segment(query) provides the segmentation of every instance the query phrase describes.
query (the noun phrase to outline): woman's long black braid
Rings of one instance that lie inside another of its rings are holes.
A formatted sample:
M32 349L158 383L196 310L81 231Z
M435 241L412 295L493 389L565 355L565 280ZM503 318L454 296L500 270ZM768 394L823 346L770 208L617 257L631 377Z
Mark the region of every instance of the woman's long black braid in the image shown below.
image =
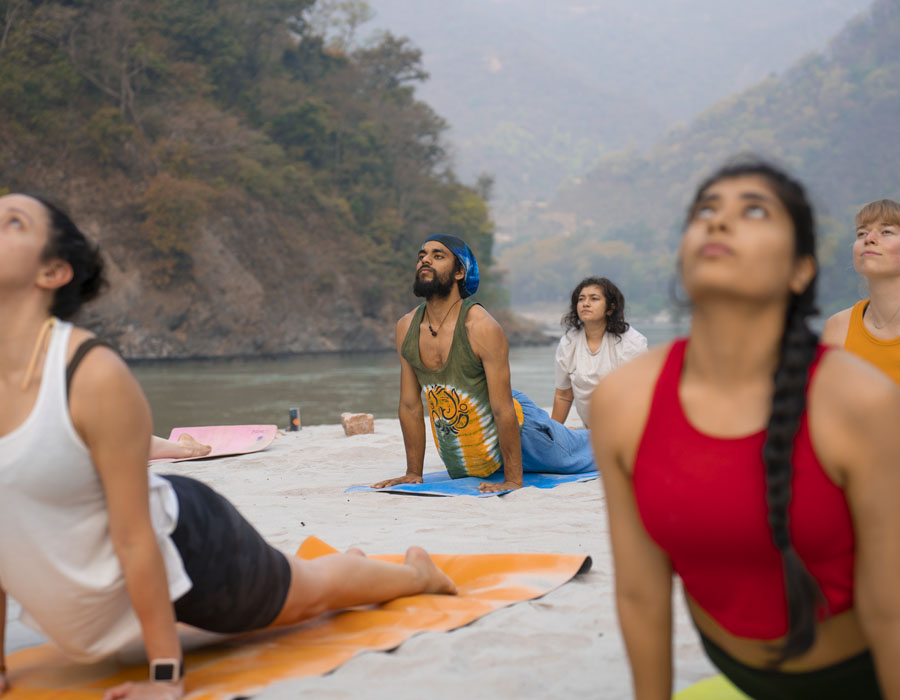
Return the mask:
M766 471L766 496L768 508L768 519L775 544L782 558L789 619L789 629L783 644L777 650L773 666L808 650L815 641L816 610L824 601L819 587L806 568L793 546L790 535L788 509L792 494L791 480L793 472L791 460L794 440L806 405L806 390L809 368L815 357L818 338L807 326L806 319L809 313L798 298L792 300L787 316L779 366L775 373L772 405L763 452Z
M815 641L817 609L824 603L821 590L794 549L790 533L788 510L792 494L792 461L793 445L806 405L806 391L810 367L816 355L818 337L807 325L807 318L815 313L815 277L801 294L792 294L789 302L781 345L779 363L774 376L774 392L763 452L766 474L766 496L769 522L774 542L782 558L789 620L789 629L782 645L776 648L772 666L777 665L810 649ZM765 179L788 211L794 223L795 257L815 256L814 216L803 187L783 172L766 163L752 158L743 157L719 170L698 189L697 201L707 188L719 180L745 176L757 176Z

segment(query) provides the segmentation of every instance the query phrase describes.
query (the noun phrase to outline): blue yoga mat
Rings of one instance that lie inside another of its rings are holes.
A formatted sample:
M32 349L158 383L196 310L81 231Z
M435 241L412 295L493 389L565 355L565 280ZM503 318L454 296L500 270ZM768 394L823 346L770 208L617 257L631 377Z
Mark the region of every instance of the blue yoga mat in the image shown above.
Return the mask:
M447 472L433 472L424 475L422 484L400 484L382 489L374 489L369 486L355 486L348 488L345 492L377 492L423 496L464 496L486 497L497 496L512 492L509 490L483 494L479 490L479 484L483 482L502 483L504 479L502 473L496 473L485 479L474 477L451 479ZM532 487L547 489L566 483L587 481L599 478L596 470L585 473L571 474L523 473L523 487Z

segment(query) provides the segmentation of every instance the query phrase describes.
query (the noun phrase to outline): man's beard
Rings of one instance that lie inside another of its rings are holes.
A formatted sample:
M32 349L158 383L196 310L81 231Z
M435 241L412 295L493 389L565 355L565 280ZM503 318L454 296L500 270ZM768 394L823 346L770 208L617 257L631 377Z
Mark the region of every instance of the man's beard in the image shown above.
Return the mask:
M425 298L427 300L433 297L443 298L447 298L457 281L450 275L442 279L433 268L429 268L432 272L432 279L422 279L419 275L420 269L416 274L413 287L414 296Z

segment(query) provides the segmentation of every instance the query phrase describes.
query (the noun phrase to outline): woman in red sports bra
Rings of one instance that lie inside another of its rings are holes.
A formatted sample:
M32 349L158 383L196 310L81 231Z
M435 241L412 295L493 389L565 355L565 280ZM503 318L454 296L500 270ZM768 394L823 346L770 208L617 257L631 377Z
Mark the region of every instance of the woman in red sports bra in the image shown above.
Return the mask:
M700 186L691 206L679 250L681 280L693 306L690 337L653 350L607 376L597 387L591 405L591 432L606 494L616 576L617 606L638 699L670 699L672 690L672 576L680 575L691 615L711 660L744 692L755 698L900 698L900 390L880 372L843 350L824 350L805 322L815 311L814 217L801 185L768 164L747 159L727 165Z

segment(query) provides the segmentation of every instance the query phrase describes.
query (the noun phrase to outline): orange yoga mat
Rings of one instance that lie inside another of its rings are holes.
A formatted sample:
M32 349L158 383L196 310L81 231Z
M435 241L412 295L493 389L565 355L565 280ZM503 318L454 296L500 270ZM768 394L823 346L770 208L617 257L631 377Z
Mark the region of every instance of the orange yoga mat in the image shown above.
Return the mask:
M583 555L536 554L486 554L478 555L431 555L436 564L454 580L460 592L455 596L425 594L397 599L383 605L344 611L286 629L241 635L185 655L187 696L194 700L224 700L235 695L249 695L276 681L328 673L362 651L394 649L411 636L424 631L448 631L467 624L499 608L545 595L591 567L591 558ZM95 665L79 665L67 660L50 643L11 654L7 660L12 689L2 700L100 699L104 689L126 680L146 680L147 666L124 667L111 659ZM304 541L296 555L309 559L337 551L313 536ZM402 562L402 554L372 557L383 561Z

